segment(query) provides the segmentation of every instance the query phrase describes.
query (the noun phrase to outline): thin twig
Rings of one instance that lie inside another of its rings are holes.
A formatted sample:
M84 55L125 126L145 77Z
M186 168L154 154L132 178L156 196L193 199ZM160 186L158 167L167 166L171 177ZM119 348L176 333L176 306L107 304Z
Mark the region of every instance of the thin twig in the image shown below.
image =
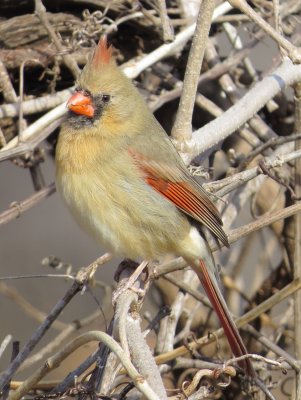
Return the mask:
M0 358L1 358L4 352L8 345L11 341L12 340L12 336L10 335L6 335L4 339L2 341L0 345Z
M18 141L22 144L23 140L22 134L23 130L27 128L27 124L23 117L23 109L24 89L24 69L26 64L28 60L24 60L21 64L20 66L19 73L19 96L18 107L19 111L18 120ZM40 63L39 62L35 60L31 60L38 63Z
M228 232L228 240L230 244L234 243L239 240L254 232L267 226L277 221L282 219L287 218L301 211L301 203L298 203L291 206L287 207L282 210L278 210L271 213L266 214L259 218L257 220ZM156 268L151 274L151 278L156 279L161 276L187 267L187 263L181 258L177 258L165 263ZM220 246L215 245L210 248L212 252L219 250ZM196 297L192 291L191 294Z
M73 75L76 80L80 74L80 70L77 64L71 56L65 53L61 43L56 34L54 30L50 24L47 15L46 10L41 0L35 0L35 12L36 14L47 31L50 37L54 43L59 53L61 54L65 64L69 69Z
M99 360L100 356L100 348L99 348L86 358L79 366L69 373L62 381L58 382L52 383L50 389L52 388L51 393L56 395L65 393L68 389L74 385L76 378L80 376L85 372L95 363ZM43 387L43 382L41 382L37 384L36 383L35 388Z
M204 294L198 290L192 288L190 284L182 280L177 279L171 274L168 275L164 274L164 279L165 279L176 286L180 288L182 291L187 293L194 298L199 301L204 305L207 307L212 308L212 305Z
M0 282L0 293L8 298L19 306L23 312L31 317L40 323L44 321L47 316L48 315L41 311L30 303L14 288L9 286L3 282ZM66 328L66 324L58 320L53 322L52 327L57 330L61 331L62 329Z
M78 273L74 282L64 295L53 308L43 323L38 328L14 360L4 372L0 375L0 391L9 382L15 372L39 342L62 311L77 293L88 283L91 278L91 273L94 273L97 266L106 262L112 257L107 253L87 267L82 268Z
M20 350L20 342L18 341L13 341L12 346L11 363L16 358ZM1 399L6 400L9 398L10 388L10 379L3 388Z
M299 370L300 372L300 366L298 362L288 353L277 345L269 340L268 338L261 333L256 330L253 326L248 324L244 329L246 331L256 338L257 341L261 343L267 348L273 352L278 356L283 358L288 364L298 372Z
M267 148L272 147L300 139L301 139L301 133L296 133L298 134L286 136L274 137L268 140L268 141L257 147L247 155L245 159L243 160L239 166L239 171L243 170L255 157L264 152Z
M221 198L235 189L239 187L248 182L257 176L263 174L263 171L258 167L254 167L238 173L230 177L225 178L215 183L212 183L204 186L212 189L216 196L221 197ZM285 163L287 163L301 157L301 150L298 150L284 155L280 155L281 153L277 156L273 155L269 157L264 158L266 168L272 168L281 167Z
M178 323L185 305L186 297L185 293L180 290L177 294L171 306L171 311L168 317L161 321L160 328L158 335L158 339L156 349L158 353L170 351L174 348L174 340ZM190 270L186 270L183 277L184 284L190 284L194 273Z
M55 184L51 182L51 184L32 195L25 200L18 202L13 203L8 210L5 211L0 214L0 225L7 223L12 220L19 217L22 213L28 210L43 200L52 195L56 191Z
M167 13L166 4L165 0L157 0L157 3L161 20L162 23L163 37L164 42L170 42L174 40L174 34L172 26Z
M287 53L288 57L290 57L293 63L297 63L297 64L301 62L301 53L300 49L296 47L292 44L279 33L270 25L257 13L253 9L253 8L249 6L245 0L229 0L229 3L234 7L239 9L253 21L262 29L284 49Z
M65 328L57 335L54 340L50 342L46 345L38 352L25 360L21 367L19 368L19 372L25 369L42 360L46 356L52 353L71 335L75 332L90 324L94 321L98 319L102 316L102 312L98 310L97 311L88 316L84 318L71 323L70 325L65 324Z
M301 203L298 203L280 210L275 211L271 213L264 214L263 216L252 222L248 224L230 231L228 237L230 243L232 243L243 238L252 233L279 220L289 217L298 213L300 213L301 209ZM217 246L213 248L213 251L217 249Z
M7 102L17 102L18 98L14 88L12 84L7 70L6 67L2 61L0 61L0 87L3 94L4 98Z

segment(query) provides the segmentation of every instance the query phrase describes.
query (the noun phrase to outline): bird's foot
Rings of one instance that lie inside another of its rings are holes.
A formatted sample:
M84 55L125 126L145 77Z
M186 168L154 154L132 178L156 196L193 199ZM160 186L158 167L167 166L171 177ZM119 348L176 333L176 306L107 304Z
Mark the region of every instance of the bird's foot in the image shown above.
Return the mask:
M112 299L113 307L115 305L120 295L129 289L133 291L139 295L139 297L143 296L144 291L140 286L134 285L139 277L148 264L148 261L144 261L139 265L135 262L131 260L126 259L119 265L115 275L115 280L119 281L117 289L113 292ZM134 267L134 271L131 275L130 272Z

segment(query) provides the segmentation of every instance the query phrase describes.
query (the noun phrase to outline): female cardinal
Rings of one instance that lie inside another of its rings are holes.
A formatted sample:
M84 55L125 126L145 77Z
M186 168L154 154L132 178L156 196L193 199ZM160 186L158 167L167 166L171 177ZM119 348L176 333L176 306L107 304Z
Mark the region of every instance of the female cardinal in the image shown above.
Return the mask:
M56 151L56 181L58 190L80 226L112 251L130 258L154 259L170 252L183 257L192 267L197 274L220 320L234 355L241 356L247 352L218 286L215 275L215 265L207 243L201 233L201 228L205 227L225 245L229 246L227 237L222 228L222 221L216 208L204 190L189 173L166 133L148 109L142 97L132 83L117 66L112 56L112 49L102 37L92 57L83 70L78 80L77 88L67 103L69 111L60 133ZM240 363L250 376L255 376L250 360L246 359Z

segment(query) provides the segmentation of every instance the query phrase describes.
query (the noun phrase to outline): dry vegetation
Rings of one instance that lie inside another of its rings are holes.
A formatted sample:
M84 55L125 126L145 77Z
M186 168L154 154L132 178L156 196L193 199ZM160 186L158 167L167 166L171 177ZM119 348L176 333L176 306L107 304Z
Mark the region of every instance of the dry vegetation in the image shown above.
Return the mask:
M108 262L110 256L106 254L77 273L57 272L63 277L69 275L66 292L49 314L41 318L41 324L24 347L11 349L11 338L5 329L5 315L1 316L0 356L11 351L13 361L5 367L0 378L2 397L13 399L98 398L134 399L142 397L149 399L275 399L301 399L301 217L299 200L301 195L301 98L300 0L253 0L249 5L243 0L216 1L214 14L211 0L204 0L198 15L198 0L111 0L53 1L1 1L0 42L0 162L11 162L11 168L27 168L31 175L36 192L22 202L16 203L0 214L2 236L8 223L55 192L54 183L46 186L40 165L48 154L53 155L58 132L73 85L91 50L102 34L107 34L119 63L130 78L134 79L159 120L169 133L192 173L206 179L206 188L216 197L232 247L228 250L217 251L216 256L223 268L221 274L228 304L235 314L258 375L256 382L250 382L232 358L206 297L196 289L199 284L181 259L171 259L151 265L133 284L137 290L127 290L115 299L115 314L106 332L89 330L89 324L102 314L95 302L95 312L78 322L86 332L71 340L77 326L63 324L57 337L39 352L35 348L48 329L59 323L58 316L82 290L101 285L95 272L98 266ZM85 359L78 359L59 381L48 383L46 375L79 347L91 341L101 342L101 346ZM119 288L128 279L133 263L126 260L119 275ZM15 374L19 367L25 371L30 366L26 381L16 381ZM156 291L157 313L144 302ZM105 287L104 293L111 298L111 288ZM48 259L48 264L55 265L60 261ZM9 293L1 287L1 297Z

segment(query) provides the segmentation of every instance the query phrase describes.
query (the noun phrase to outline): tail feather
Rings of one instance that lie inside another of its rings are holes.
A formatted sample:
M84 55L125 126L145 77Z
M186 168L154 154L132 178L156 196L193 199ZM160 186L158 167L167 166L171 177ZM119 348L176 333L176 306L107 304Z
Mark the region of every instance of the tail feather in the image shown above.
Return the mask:
M220 291L214 276L209 272L204 260L199 260L199 265L194 264L192 267L197 274L210 301L220 321L232 351L235 356L238 357L242 356L248 353L237 328L231 316L225 301ZM248 358L247 358L239 362L239 364L246 372L251 377L255 377L255 372L251 362Z

